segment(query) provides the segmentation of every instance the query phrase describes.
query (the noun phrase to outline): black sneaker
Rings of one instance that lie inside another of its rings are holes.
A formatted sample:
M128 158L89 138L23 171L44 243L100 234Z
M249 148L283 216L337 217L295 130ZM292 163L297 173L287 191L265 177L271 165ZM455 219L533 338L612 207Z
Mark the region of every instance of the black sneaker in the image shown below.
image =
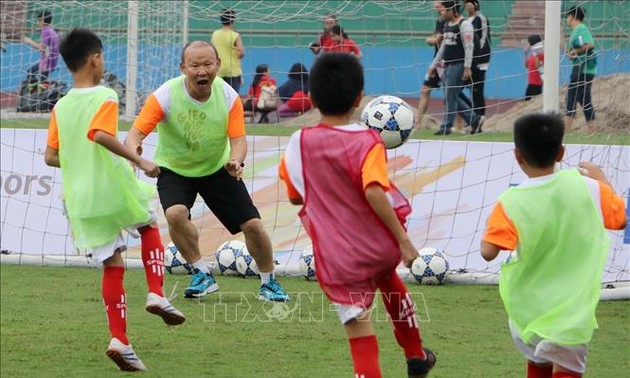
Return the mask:
M472 126L471 135L474 134L482 133L482 127L485 122L486 119L485 116L480 116L480 117L476 125L477 126Z
M433 134L435 135L450 135L452 133L451 129L440 129Z
M423 348L427 359L413 358L407 359L408 373L408 378L423 378L427 377L429 372L434 366L436 362L436 357L434 353L429 349Z

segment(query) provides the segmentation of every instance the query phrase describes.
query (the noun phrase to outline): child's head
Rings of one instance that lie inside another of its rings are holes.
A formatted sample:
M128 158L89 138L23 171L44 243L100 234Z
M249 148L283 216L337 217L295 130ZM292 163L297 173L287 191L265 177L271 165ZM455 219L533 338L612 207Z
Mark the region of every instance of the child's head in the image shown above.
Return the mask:
M222 25L233 25L236 19L236 14L234 10L229 9L225 9L221 12L220 17L220 21Z
M455 20L459 17L460 13L460 7L458 1L442 1L441 15L440 18L444 21L451 21Z
M51 12L47 10L42 10L44 11L40 11L37 15L37 20L39 25L41 26L46 25L50 25L52 22L53 16Z
M100 38L94 33L87 29L75 28L63 38L60 44L59 51L67 67L72 73L76 73L81 70L89 70L94 73L96 84L101 78L103 71L103 58L102 54L103 48Z
M563 151L562 142L564 134L564 124L563 119L559 114L553 113L536 113L523 116L517 119L514 124L514 141L517 154L517 160L519 154L528 166L540 169L554 167L556 162L560 161Z
M527 40L530 46L533 46L541 42L542 42L542 37L538 34L534 34L529 36L528 36Z
M321 56L316 59L310 73L309 80L310 95L313 103L317 107L323 115L343 115L348 113L358 106L361 98L364 87L364 81L363 68L358 59L349 54L341 53L328 53Z
M308 81L308 70L304 64L300 63L294 63L291 67L288 76L291 79L304 81Z
M569 26L574 26L572 25L580 23L583 21L586 14L585 10L582 7L578 6L573 6L565 13L566 21Z

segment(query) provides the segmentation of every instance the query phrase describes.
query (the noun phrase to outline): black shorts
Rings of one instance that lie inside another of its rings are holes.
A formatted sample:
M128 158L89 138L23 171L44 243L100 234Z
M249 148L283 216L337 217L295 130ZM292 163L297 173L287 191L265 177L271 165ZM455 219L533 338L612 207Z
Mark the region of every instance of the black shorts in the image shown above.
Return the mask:
M240 225L254 218L261 218L257 208L255 207L244 183L232 176L223 168L211 175L200 177L188 177L182 176L166 168L161 167L161 173L157 181L157 186L160 199L164 211L174 205L180 204L186 206L190 211L199 193L207 206L232 235L241 232Z

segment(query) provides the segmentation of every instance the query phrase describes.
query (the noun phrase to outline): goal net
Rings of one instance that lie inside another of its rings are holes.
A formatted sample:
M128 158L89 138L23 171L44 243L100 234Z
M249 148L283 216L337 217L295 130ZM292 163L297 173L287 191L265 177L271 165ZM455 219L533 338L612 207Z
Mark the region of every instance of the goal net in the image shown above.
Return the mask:
M73 247L71 233L63 213L60 171L43 165L43 154L46 144L47 108L17 112L29 68L38 62L41 53L23 42L23 36L39 42L38 13L45 9L52 14L52 27L62 36L74 27L91 28L103 39L106 70L110 73L102 83L116 88L121 99L122 127L128 127L147 95L168 79L178 75L181 47L190 40L209 40L213 30L220 28L219 15L225 7L236 11L235 29L240 32L246 53L242 60L243 82L240 93L244 98L258 64L266 64L279 86L287 80L291 65L302 62L309 69L316 57L308 47L322 33L324 16L332 13L361 50L366 82L366 100L382 94L397 95L417 107L420 90L435 50L424 41L434 31L436 15L430 1L23 1L2 1L1 116L1 248L20 262L72 264L89 262ZM486 119L483 138L454 136L435 139L413 139L398 149L388 151L391 176L410 198L413 206L408 232L417 247L430 246L444 251L450 260L454 281L460 276L475 282L495 282L502 258L488 265L479 256L479 244L488 214L500 193L526 178L514 162L509 134L513 121L522 114L542 110L542 96L523 102L528 73L524 65L527 36L534 34L544 35L544 1L501 0L481 2L481 11L490 22L492 54L485 81ZM630 112L627 105L627 87L630 82L630 11L624 1L581 1L587 15L585 21L595 37L599 69L592 88L598 131L591 140L583 137L583 114L579 112L568 137L567 155L560 168L573 167L586 159L602 166L615 190L627 200L630 183ZM280 271L293 273L301 250L310 243L277 178L277 164L289 138L285 136L248 136L249 151L244 179L271 235ZM243 238L230 235L199 199L190 215L200 231L201 248L205 257L212 260L215 249L226 240ZM611 244L604 282L630 281L630 231L610 232ZM436 129L444 116L443 89L434 89L422 127ZM559 67L545 67L545 71L558 70L561 85L558 108L562 112L571 63L562 53ZM304 126L318 123L316 109L288 118L271 118L283 125ZM72 80L61 59L49 79L71 87ZM129 259L139 257L137 240L129 239ZM151 158L156 137L149 136L145 153ZM160 222L164 245L170 241L163 216ZM564 42L570 31L563 22ZM156 198L155 208L162 213Z

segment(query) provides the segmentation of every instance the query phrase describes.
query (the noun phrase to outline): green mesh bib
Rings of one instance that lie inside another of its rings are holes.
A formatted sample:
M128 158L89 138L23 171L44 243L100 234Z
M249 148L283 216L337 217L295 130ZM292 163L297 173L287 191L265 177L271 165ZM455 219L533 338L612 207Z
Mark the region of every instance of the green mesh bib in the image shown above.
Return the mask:
M88 128L98 110L105 101L112 98L117 100L117 94L112 90L102 86L91 92L81 92L73 89L56 104L55 111L59 133L59 151L63 182L63 186L66 209L72 228L75 245L79 248L95 248L106 244L114 240L122 229L138 224L148 222L150 218L149 209L150 201L155 195L155 186L139 181L136 177L129 163L124 159L112 153L102 146L87 139Z
M576 169L557 172L556 177L540 185L511 188L498 198L518 231L518 258L502 266L500 280L500 293L509 316L523 340L528 343L534 335L559 344L570 345L588 343L596 326L595 311L599 299L602 273L607 258L609 239L595 203L583 178Z
M167 81L171 91L170 109L164 120L158 126L158 143L155 158L156 163L186 177L200 177L209 175L219 170L229 158L230 148L227 131L228 125L228 109L223 90L223 80L217 77L213 80L210 98L204 103L195 102L187 93L184 86L184 75Z

